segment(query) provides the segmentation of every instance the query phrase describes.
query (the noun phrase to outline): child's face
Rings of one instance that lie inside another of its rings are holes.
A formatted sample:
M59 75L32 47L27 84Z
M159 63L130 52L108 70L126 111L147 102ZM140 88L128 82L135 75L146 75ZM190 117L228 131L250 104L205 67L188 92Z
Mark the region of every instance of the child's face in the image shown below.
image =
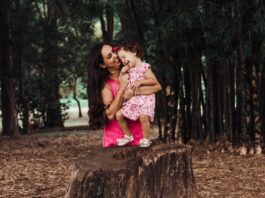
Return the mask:
M134 53L130 51L126 51L122 49L121 48L118 52L118 55L120 59L125 66L131 67L135 67L136 62L137 58L136 53Z

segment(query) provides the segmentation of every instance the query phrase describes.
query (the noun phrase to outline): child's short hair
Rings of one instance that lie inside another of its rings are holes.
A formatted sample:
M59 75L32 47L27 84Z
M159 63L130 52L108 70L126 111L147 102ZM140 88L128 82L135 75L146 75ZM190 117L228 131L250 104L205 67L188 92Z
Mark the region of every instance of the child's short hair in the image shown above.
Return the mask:
M128 41L124 42L121 44L119 49L123 49L125 51L130 51L137 54L135 55L140 58L143 58L144 56L144 52L142 48L139 44L139 43L132 41Z

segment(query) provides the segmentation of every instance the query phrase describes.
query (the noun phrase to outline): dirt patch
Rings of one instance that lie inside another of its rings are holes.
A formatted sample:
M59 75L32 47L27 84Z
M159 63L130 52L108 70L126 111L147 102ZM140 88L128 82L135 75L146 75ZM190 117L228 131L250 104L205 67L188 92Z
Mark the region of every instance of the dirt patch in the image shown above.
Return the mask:
M40 136L23 136L16 139L0 139L0 164L1 168L0 173L0 197L15 197L63 197L69 182L72 164L79 158L87 154L96 145L100 145L102 132L96 131L98 132L88 132L90 133L79 132L64 134L62 133L54 135L43 134Z
M64 197L69 182L72 166L78 158L81 158L102 144L102 131L91 131L87 132L81 131L74 131L76 132L39 134L37 135L23 136L16 138L0 138L0 197L6 198L29 197L50 197ZM206 148L198 146L193 153L193 168L196 180L199 197L265 197L265 174L264 155L244 157L232 154L223 154L220 152L209 152Z
M201 145L196 145L196 147L193 151L192 158L193 156L193 169L195 176L199 196L204 198L209 197L265 197L265 164L263 163L265 159L265 155L240 156L238 152L223 153L219 150L209 152L209 147Z

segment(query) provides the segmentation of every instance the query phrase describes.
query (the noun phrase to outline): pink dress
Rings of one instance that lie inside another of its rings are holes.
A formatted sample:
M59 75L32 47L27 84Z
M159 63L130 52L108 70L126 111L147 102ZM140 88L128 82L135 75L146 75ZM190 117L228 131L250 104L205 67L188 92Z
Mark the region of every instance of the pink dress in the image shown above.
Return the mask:
M105 125L103 139L103 147L110 147L117 146L117 139L119 139L124 137L124 134L117 121L115 120L108 120L107 124ZM135 140L130 143L127 145L134 146L138 146L141 138L142 138L142 129L139 120L135 121L129 120L127 122ZM119 81L118 81L110 79L107 82L108 85L111 89L113 97L115 97L117 93L119 86Z
M151 94L149 95L140 95L132 97L132 98L124 103L123 102L123 106L121 110L122 114L127 118L131 120L136 120L138 119L140 115L147 115L149 116L151 121L155 120L154 119L155 101L155 94ZM136 67L133 67L128 70L129 78L129 82L130 84L138 80L144 79L144 74L149 67L150 69L150 65L144 62L142 64Z

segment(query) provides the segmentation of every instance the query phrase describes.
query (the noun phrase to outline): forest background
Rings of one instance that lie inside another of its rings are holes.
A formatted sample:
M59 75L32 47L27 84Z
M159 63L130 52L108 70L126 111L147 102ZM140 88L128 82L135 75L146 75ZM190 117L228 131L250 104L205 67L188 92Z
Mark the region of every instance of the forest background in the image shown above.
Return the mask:
M129 0L118 1L100 0L96 1L88 0L72 0L67 1L57 0L1 0L0 5L0 61L2 136L13 136L17 134L27 134L34 129L64 127L68 117L67 109L76 103L79 110L78 117L82 116L81 107L87 107L86 70L86 60L87 54L92 45L101 41L118 44L125 40L137 40L144 48L146 61L150 63L162 86L162 90L157 96L158 106L156 114L160 140L167 142L182 142L186 143L193 139L213 143L223 138L228 141L230 145L246 145L261 150L265 136L265 85L265 68L264 49L265 27L265 8L264 1L232 0L228 1L192 0L180 1L168 0L164 1L152 0L143 0L139 1Z

